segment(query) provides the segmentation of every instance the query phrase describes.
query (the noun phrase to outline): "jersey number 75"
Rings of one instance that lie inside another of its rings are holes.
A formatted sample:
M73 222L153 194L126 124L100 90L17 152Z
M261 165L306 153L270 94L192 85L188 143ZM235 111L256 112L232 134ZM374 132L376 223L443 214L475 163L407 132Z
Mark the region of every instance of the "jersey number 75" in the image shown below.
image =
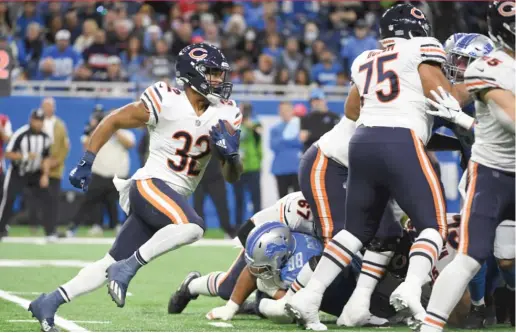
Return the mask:
M376 69L377 74L376 77L377 81L376 84L379 84L386 80L389 80L390 86L390 90L387 94L381 89L376 90L376 96L379 101L385 103L392 101L398 97L400 90L399 78L394 70L385 70L385 64L398 58L398 53L395 53L377 57L359 67L359 72L366 71L366 79L361 98L361 106L363 106L364 100L363 96L369 93L369 89L371 84L373 73Z

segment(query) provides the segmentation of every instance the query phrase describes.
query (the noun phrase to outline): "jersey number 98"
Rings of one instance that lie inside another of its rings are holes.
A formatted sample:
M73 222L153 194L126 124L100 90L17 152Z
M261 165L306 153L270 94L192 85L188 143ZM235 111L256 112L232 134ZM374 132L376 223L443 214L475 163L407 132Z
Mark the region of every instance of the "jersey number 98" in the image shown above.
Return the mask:
M398 97L400 90L399 78L395 71L391 70L385 70L384 66L387 62L392 61L397 59L398 55L397 53L393 54L390 54L378 57L364 64L359 67L359 72L366 71L366 79L361 99L361 106L363 106L364 101L363 96L368 94L373 74L376 69L377 75L377 84L379 84L386 80L389 80L390 86L390 91L386 94L382 89L376 90L376 96L379 101L385 103L392 101Z

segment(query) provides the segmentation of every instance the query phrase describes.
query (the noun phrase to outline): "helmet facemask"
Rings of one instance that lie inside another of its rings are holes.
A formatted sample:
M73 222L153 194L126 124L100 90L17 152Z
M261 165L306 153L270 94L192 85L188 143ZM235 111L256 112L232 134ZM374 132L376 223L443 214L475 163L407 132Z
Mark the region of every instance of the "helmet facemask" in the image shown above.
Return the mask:
M474 61L476 58L469 55L464 54L453 49L447 56L447 60L444 66L446 73L447 78L452 82L456 83L460 83L464 81L464 74L466 70L470 63Z

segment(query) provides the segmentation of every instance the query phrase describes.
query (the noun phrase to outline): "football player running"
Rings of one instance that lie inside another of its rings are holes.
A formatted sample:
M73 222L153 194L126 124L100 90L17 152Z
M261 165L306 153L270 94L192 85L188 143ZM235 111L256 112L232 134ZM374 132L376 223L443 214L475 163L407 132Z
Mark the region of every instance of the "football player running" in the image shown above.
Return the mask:
M187 46L178 55L176 66L178 82L184 86L184 91L172 88L163 82L155 83L145 90L138 101L119 108L103 119L92 135L84 155L68 177L72 185L87 191L95 155L111 136L120 128L137 128L147 125L150 133L150 153L147 162L128 181L116 180L121 205L128 217L110 250L102 259L83 268L74 278L48 294L43 294L30 304L29 310L39 321L44 331L55 331L54 317L58 307L76 297L94 290L108 282L108 291L113 300L119 307L123 307L129 283L140 268L160 255L200 239L204 232L204 222L187 202L187 197L194 191L202 176L212 153L222 160L224 177L230 182L237 181L242 170L238 152L239 144L239 128L242 117L234 102L229 99L233 85L228 81L230 68L225 57L219 49L209 44L200 43Z
M405 281L391 294L391 304L399 311L407 309L419 320L424 319L425 311L420 301L422 286L438 259L443 243L447 236L446 206L440 182L431 165L424 147L430 137L433 117L428 116L425 96L431 97L430 91L442 86L462 100L463 96L447 80L441 69L446 55L439 41L431 37L429 24L422 12L410 4L400 4L392 7L385 12L380 21L383 50L364 51L352 64L353 85L346 103L346 117L357 122L358 127L350 142L349 153L349 175L347 187L350 194L346 199L346 228L335 235L326 247L323 256L307 286L292 298L289 305L300 314L306 326L311 326L316 329L326 329L319 321L318 311L324 292L343 268L351 263L351 256L372 240L379 225L378 211L383 211L391 195L414 222L420 233L410 251L409 267Z
M228 301L242 271L246 266L243 249L226 272L216 271L202 276L198 271L191 272L187 275L178 289L170 298L168 306L168 312L172 314L181 313L186 307L191 300L195 300L199 295L210 296L217 296ZM257 227L271 221L279 221L284 224L293 232L315 236L315 232L312 218L313 216L311 209L301 192L293 192L278 200L274 205L263 210L257 213L244 223L238 232L238 237L242 245L245 246L249 233Z
M499 233L497 228L501 221L506 219L514 221L515 171L515 138L514 134L515 116L515 85L514 81L515 69L515 25L516 5L515 1L496 1L489 4L487 17L489 37L501 47L488 56L474 61L465 71L465 82L468 89L476 98L476 117L475 132L476 140L473 146L471 159L468 169L469 181L466 200L461 222L459 253L453 261L445 268L436 281L421 331L442 331L448 319L450 313L464 291L468 283L492 252L495 239ZM464 116L457 101L439 88L439 93L433 93L437 102L428 100L437 110L428 112L453 121ZM509 271L513 271L513 261L507 260L502 262L501 268ZM505 254L514 258L514 247L508 246ZM495 247L495 255L503 256L505 251Z

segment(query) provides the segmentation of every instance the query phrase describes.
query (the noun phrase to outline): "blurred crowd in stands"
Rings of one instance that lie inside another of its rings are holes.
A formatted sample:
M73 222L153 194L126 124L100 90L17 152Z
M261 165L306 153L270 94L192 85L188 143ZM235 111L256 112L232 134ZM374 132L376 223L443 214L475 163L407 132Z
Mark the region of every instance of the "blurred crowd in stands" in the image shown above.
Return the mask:
M16 80L72 80L76 81L141 82L166 79L172 81L174 77L174 58L186 44L204 41L221 47L231 63L233 70L233 82L248 84L308 85L314 83L321 85L346 85L349 81L349 70L353 59L365 50L376 48L378 20L385 8L390 7L395 1L364 2L354 1L240 1L207 2L179 0L174 2L154 1L109 1L99 2L68 1L0 2L0 40L8 43L17 59ZM472 5L467 2L423 2L414 2L431 20L435 36L443 42L453 32L485 32L485 4L476 2Z

